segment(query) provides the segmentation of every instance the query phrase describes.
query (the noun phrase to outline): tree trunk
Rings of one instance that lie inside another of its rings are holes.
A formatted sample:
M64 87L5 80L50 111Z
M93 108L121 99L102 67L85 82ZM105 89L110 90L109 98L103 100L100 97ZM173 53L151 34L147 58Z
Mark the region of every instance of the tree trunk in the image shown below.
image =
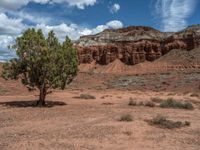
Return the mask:
M40 92L39 99L37 102L37 106L45 106L46 90L46 89L44 85L43 84L40 88Z

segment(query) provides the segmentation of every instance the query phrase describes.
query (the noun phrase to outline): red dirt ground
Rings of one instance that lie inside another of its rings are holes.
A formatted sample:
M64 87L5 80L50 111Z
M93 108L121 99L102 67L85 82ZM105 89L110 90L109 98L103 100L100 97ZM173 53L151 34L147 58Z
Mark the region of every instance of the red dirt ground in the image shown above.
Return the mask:
M64 91L55 91L47 97L49 107L43 108L38 108L34 107L35 101L38 97L38 92L29 93L23 85L17 81L6 81L0 78L0 150L65 150L184 150L199 150L200 146L200 100L199 87L200 75L198 70L190 72L178 71L162 73L151 73L126 75L120 74L80 73L71 85ZM177 100L191 102L195 108L194 110L170 109L165 109L158 107L153 108L141 106L132 107L128 105L130 98L139 101L149 101L155 97L166 99L172 97ZM180 121L189 121L192 125L178 129L163 129L150 125L144 120L151 119L159 114L166 116L171 120ZM125 114L129 114L133 116L133 122L122 122L118 121L120 117ZM88 100L77 98L80 94L91 94L97 98Z

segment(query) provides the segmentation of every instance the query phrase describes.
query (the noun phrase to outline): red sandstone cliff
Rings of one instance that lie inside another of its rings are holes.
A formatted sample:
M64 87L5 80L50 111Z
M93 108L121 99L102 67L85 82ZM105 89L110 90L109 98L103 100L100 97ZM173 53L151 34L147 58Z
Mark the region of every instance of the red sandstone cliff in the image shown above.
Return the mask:
M76 46L78 50L79 63L90 63L94 61L102 65L106 65L112 62L117 59L119 59L124 63L128 65L134 65L146 61L153 61L159 58L167 53L173 49L187 50L191 50L199 46L200 46L200 25L192 26L180 32L174 33L164 33L149 27L142 27L140 26L124 28L115 30L112 29L108 29L100 33L95 35L85 36L81 37L76 43Z

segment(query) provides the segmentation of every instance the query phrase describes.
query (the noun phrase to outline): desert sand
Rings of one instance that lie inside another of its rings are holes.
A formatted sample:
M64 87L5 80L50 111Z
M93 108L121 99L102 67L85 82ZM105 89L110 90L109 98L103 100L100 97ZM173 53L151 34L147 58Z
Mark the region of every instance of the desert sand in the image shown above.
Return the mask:
M74 82L63 91L56 90L47 97L47 107L43 108L34 107L38 96L38 92L29 93L26 89L20 82L6 81L0 79L0 148L2 150L71 150L184 150L200 150L200 111L199 84L200 74L197 72L181 72L153 74L117 75L110 74L82 73L80 72ZM173 98L179 101L190 102L194 106L193 110L154 107L138 106L133 107L128 105L131 98L138 102L145 101L149 101L156 97L164 99ZM163 115L174 121L190 121L190 126L174 129L165 129L150 125L146 121L158 115ZM133 116L133 122L125 122L119 121L120 117L126 114ZM93 95L96 99L87 99L79 98L80 94L88 94Z

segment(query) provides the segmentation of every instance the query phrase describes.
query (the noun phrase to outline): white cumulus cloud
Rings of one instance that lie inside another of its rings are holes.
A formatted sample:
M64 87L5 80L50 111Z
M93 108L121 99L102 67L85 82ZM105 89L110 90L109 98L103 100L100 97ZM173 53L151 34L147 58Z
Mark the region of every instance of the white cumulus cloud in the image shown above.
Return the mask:
M106 29L118 29L123 27L123 23L121 21L117 20L112 20L114 21L110 21L104 25L98 25L96 28L92 29L90 34L96 34L105 30ZM89 35L88 33L87 35Z
M14 38L15 39L13 36L5 35L0 35L0 62L3 62L12 58L16 56L15 52L13 50L9 50L8 48L8 44L9 45L14 42Z
M114 21L111 21L106 24L108 27L108 28L119 29L117 28L122 28L123 27L123 23L122 22L117 20L112 20Z
M13 42L14 42L14 37L13 36L5 35L0 35L0 42L1 48L6 49L7 49L8 45Z
M62 41L64 40L66 35L70 37L73 40L77 40L80 36L87 35L96 34L103 31L103 30L108 29L116 29L121 28L123 27L123 23L117 20L114 20L109 22L104 25L98 25L98 26L94 28L90 28L79 26L76 24L72 24L66 25L68 24L63 23L59 25L49 26L51 25L40 24L36 25L37 30L38 29L42 29L45 34L47 35L49 31L53 30L56 34L58 37L60 41Z
M120 9L121 8L119 4L116 3L114 4L110 7L110 12L113 13L117 13Z
M184 28L188 25L187 20L187 19L193 12L195 8L195 6L196 0L157 0L155 6L155 7L157 18L161 19L162 29L165 31L178 31Z
M0 13L0 35L6 34L11 35L16 35L20 33L24 30L26 26L22 23L22 19L10 18L5 14L4 13Z
M96 0L53 0L50 2L55 3L68 3L70 7L71 6L75 6L80 9L84 9L86 5L87 6L92 6L98 1Z
M68 4L70 6L75 6L80 9L84 9L86 5L87 6L92 6L98 1L96 0L0 0L0 11L12 10L16 10L22 7L23 6L27 5L29 2L33 2L43 4L53 4L51 3Z

